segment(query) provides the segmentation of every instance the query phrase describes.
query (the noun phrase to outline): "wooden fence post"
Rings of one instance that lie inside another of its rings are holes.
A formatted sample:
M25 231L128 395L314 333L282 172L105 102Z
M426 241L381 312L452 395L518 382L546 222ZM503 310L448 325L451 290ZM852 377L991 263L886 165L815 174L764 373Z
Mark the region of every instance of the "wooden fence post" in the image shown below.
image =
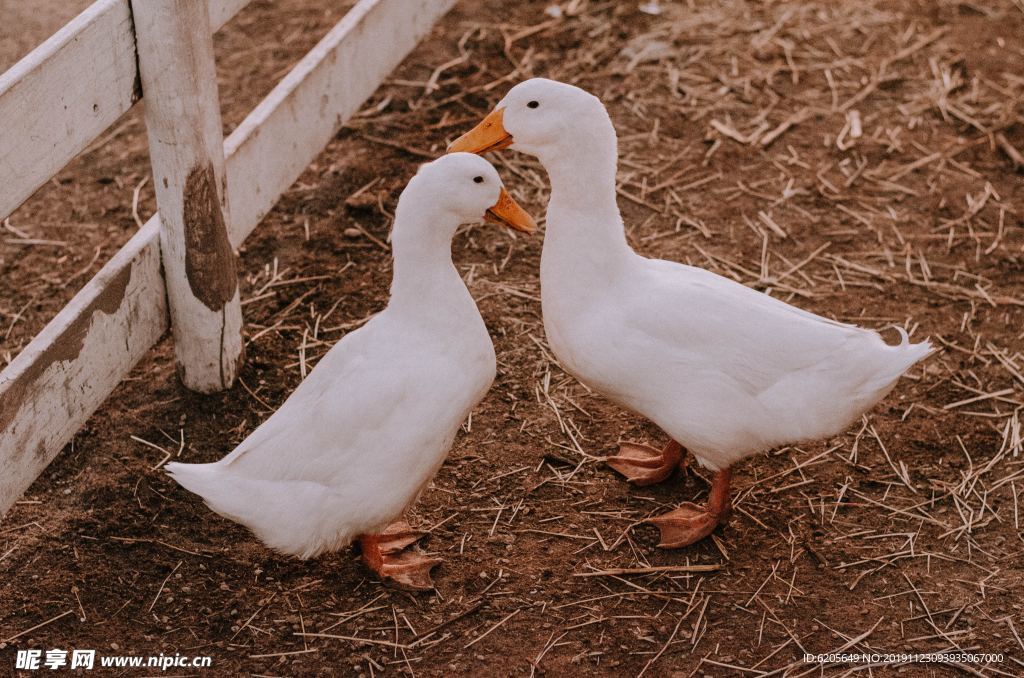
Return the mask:
M131 0L153 175L160 219L160 242L177 363L183 384L193 390L209 394L232 386L243 359L242 320L234 252L229 241L223 137L211 29L206 0Z

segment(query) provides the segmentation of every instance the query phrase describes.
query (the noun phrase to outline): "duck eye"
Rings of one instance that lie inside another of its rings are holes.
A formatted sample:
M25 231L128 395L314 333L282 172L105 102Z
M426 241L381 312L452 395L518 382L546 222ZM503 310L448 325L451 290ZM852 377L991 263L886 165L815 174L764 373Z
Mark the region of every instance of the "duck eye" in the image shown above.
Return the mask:
M480 184L478 183L483 183L484 180L482 176L477 176L473 178L474 182Z
M539 102L535 100L528 102L527 107L533 109L535 109L539 107Z

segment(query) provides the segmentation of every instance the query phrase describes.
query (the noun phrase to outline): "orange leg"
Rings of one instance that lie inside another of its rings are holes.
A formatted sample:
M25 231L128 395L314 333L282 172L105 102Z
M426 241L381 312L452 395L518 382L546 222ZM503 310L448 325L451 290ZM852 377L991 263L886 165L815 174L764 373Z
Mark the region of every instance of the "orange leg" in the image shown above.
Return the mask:
M378 534L358 536L362 553L362 559L366 565L388 583L405 589L416 590L433 590L434 585L430 575L431 569L441 563L441 559L427 557L416 550L406 550L423 536L423 533L415 531L404 521L397 521Z
M675 441L670 441L661 451L649 446L630 442L621 442L618 455L607 458L606 463L614 470L626 477L627 481L638 486L646 486L662 482L670 476L677 466L683 465L683 447Z
M731 468L726 468L715 473L706 507L701 507L687 501L673 511L646 521L659 527L661 538L659 548L677 548L690 545L710 535L718 524L726 522L731 512L730 488Z

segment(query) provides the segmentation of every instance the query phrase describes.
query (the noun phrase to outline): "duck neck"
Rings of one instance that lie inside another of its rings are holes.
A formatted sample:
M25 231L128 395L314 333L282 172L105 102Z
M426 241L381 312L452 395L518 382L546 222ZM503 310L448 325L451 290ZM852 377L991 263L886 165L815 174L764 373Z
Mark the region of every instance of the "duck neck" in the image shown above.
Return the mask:
M551 194L547 214L547 231L545 237L545 252L560 252L568 256L574 253L603 264L625 257L632 252L627 243L616 199L616 171L617 157L615 133L609 121L607 128L578 141L570 152L564 150L554 152L539 158L550 176Z
M443 223L454 219L450 216L425 213L409 214L406 210L398 209L391 239L393 258L393 275L390 306L403 309L406 313L435 315L440 304L453 296L452 289L465 291L465 287L453 263L451 255L451 237L458 224Z

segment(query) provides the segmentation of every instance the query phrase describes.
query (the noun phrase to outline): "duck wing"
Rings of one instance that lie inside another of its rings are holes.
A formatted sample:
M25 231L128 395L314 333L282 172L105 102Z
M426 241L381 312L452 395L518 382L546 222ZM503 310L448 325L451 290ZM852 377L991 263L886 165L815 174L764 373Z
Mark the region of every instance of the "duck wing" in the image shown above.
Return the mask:
M305 480L330 484L366 458L384 457L402 450L409 444L411 408L418 402L417 394L429 389L430 379L403 347L389 339L390 332L376 332L368 325L358 332L348 335L328 352L279 409L244 440L234 451L219 462L226 471L249 477L277 480Z
M662 261L652 261L643 290L629 306L629 324L650 341L654 352L670 359L696 360L739 384L751 395L761 394L792 373L816 369L827 371L865 367L868 373L874 372L874 365L863 364L865 349L885 350L886 346L877 333L816 315L703 269Z

